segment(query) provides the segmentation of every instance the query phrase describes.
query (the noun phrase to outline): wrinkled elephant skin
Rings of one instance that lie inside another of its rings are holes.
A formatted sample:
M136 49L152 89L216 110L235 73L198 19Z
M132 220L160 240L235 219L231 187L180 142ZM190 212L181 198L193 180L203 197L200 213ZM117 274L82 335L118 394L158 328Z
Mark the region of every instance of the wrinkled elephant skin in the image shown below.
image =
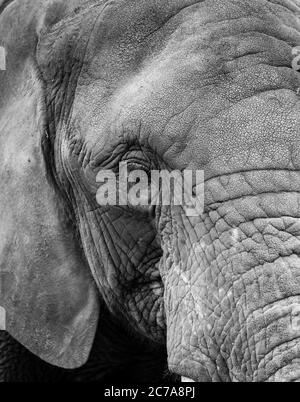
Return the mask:
M27 1L19 5L10 1L0 16L0 33L8 43L7 78L0 85L4 97L0 96L0 158L4 162L0 169L0 179L9 189L9 198L18 193L19 201L13 212L7 195L0 195L1 212L8 228L14 218L25 229L22 235L1 228L0 271L6 260L13 274L7 282L14 291L4 290L3 302L14 321L9 323L9 331L19 342L51 364L69 368L79 367L87 360L99 317L100 329L102 321L101 302L119 324L153 347L167 348L167 361L170 372L199 381L294 381L300 378L300 206L300 74L292 69L293 48L300 45L300 2L290 0L167 0L69 1ZM103 169L115 170L123 160L136 169L203 170L205 174L205 207L203 213L191 218L181 206L159 206L154 212L133 207L101 207L96 203L97 175ZM26 25L23 53L8 38L23 38ZM20 22L13 37L8 35L10 24L18 17ZM13 238L27 268L9 245ZM26 306L19 308L21 278ZM40 182L39 186L26 190L30 181ZM32 312L32 325L27 325L29 307ZM22 100L26 96L27 109L22 112ZM45 202L36 202L39 193ZM10 122L17 112L17 122ZM67 255L68 263L60 265ZM62 314L64 304L68 313Z

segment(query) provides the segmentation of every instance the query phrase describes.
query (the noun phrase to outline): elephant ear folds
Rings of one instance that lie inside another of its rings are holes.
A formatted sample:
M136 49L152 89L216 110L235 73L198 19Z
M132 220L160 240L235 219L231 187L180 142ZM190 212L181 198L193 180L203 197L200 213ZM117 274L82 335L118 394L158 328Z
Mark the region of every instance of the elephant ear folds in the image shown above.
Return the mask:
M51 364L67 368L74 368L80 366L86 362L92 345L97 325L99 311L98 294L86 262L76 238L63 201L49 179L41 146L44 127L44 120L42 100L42 89L29 51L23 49L22 60L18 60L16 51L7 44L7 64L6 71L0 71L0 140L0 315L0 329L5 329L17 340L32 352Z

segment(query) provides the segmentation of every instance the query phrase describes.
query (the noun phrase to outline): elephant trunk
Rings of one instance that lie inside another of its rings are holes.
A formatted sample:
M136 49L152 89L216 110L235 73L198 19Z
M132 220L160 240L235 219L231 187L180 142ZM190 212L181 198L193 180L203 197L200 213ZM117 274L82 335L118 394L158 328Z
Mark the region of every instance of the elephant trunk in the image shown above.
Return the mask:
M197 381L293 381L300 378L300 338L300 188L299 173L289 171L255 171L211 179L206 186L206 210L199 219L180 216L182 221L177 234L177 257L173 258L165 277L165 301L167 320L169 365L171 370Z

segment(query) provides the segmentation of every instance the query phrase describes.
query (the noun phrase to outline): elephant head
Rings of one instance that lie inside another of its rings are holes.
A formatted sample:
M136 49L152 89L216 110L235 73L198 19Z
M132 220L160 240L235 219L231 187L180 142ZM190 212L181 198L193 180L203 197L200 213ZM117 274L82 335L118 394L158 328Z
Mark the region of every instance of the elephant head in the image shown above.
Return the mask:
M71 0L16 0L0 2L0 44L7 50L6 71L0 71L0 207L0 272L1 284L0 305L5 308L7 330L31 351L52 364L72 368L82 365L88 357L98 320L101 327L101 305L105 304L112 315L136 334L157 344L167 344L169 369L177 374L201 381L292 381L300 377L300 326L297 321L300 314L300 130L299 73L292 69L293 48L300 44L299 2L287 0L162 0ZM137 206L133 205L99 205L96 198L99 172L108 169L117 173L120 162L126 162L129 169L143 170L148 176L152 170L204 171L204 210L191 217L182 205Z

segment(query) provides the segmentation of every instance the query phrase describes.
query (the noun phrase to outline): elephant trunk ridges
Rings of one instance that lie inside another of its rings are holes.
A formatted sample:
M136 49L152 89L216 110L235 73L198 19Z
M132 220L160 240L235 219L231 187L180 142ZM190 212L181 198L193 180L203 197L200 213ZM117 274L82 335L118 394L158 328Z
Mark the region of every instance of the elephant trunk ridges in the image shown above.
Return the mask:
M175 257L165 257L165 301L168 329L169 366L171 370L198 381L292 381L298 379L300 375L300 328L300 213L299 174L291 171L256 171L210 179L206 185L206 209L201 218L188 218L181 213L173 216L173 226L177 233Z

